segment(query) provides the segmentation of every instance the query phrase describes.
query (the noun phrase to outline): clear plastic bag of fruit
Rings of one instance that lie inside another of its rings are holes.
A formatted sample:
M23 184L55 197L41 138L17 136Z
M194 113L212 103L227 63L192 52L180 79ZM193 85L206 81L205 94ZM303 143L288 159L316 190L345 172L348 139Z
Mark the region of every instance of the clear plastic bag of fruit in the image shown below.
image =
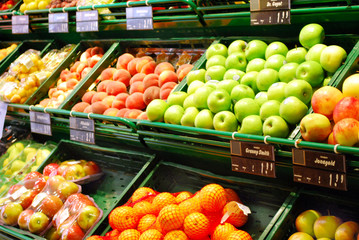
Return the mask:
M74 44L68 44L62 48L58 50L59 49L54 49L48 52L42 59L43 62L45 67L44 70L48 72L51 72L56 69L59 64L66 58L69 53L75 46Z
M44 68L44 64L41 59L40 55L40 51L35 50L33 49L29 49L22 54L12 63L11 64L9 68L9 72L12 74L17 75L18 79L20 79L24 78L29 74L34 72L39 71Z
M2 224L14 226L18 224L18 219L21 214L31 205L35 197L42 191L46 184L46 179L41 173L35 172L31 172L26 175L24 179L20 182L12 185L7 192L6 195L0 198L0 223Z
M0 49L0 62L3 59L14 50L16 49L17 45L18 44L11 44L10 46L6 48Z
M54 215L52 222L52 226L45 235L45 239L73 239L74 235L78 237L75 239L84 239L87 235L102 217L103 213L102 209L100 209L92 198L86 195L79 193L70 196L66 201L60 210Z

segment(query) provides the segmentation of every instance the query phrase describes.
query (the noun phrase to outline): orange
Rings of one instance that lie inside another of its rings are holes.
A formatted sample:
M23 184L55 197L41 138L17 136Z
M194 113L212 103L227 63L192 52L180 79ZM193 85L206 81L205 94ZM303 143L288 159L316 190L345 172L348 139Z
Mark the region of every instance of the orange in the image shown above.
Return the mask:
M151 214L145 214L140 220L138 224L137 229L140 233L142 233L147 230L155 227L155 225L157 217L155 215Z
M174 230L170 232L169 232L165 235L164 240L188 240L188 238L184 232L180 230Z
M179 203L180 203L185 200L191 197L193 194L187 191L183 191L179 193L176 197L176 202Z
M192 213L185 218L184 223L184 231L186 235L190 238L195 240L200 239L207 237L208 237L209 233L210 223L208 219L205 215L201 213L195 212L196 213Z
M125 230L119 235L118 240L138 240L141 234L140 233L140 232L135 229L128 229L126 230Z
M220 224L222 217L222 216L221 212L209 212L203 211L205 212L202 212L208 219L210 223L209 233L212 234L216 227Z
M240 230L238 230L233 232L228 236L227 240L252 240L252 238L247 232Z
M86 239L91 240L103 240L104 238L100 236L96 235L94 235Z
M234 190L229 188L225 188L224 190L225 190L227 202L234 201L241 203L242 203L242 202L237 194Z
M205 210L209 212L218 212L222 211L223 208L226 203L226 196L225 191L223 187L217 184L209 184L202 188L199 194L200 201L201 207Z
M148 187L141 187L139 188L133 193L131 198L132 202L135 202L149 195L153 194L153 195L157 193L152 189Z
M180 203L179 206L182 210L182 211L186 217L188 215L191 213L196 212L201 212L202 210L198 196L197 198L193 197L194 198L190 198Z
M115 229L111 231L106 233L105 235L106 237L115 238L117 239L120 234L120 232L116 229Z
M229 235L233 232L237 230L232 224L228 223L224 223L224 224L217 225L217 226L214 231L211 238L213 240L220 240L227 239Z
M152 203L145 201L141 201L134 204L133 209L135 209L138 213L140 217L140 218L145 215L148 214L153 214L155 213L155 209Z
M240 209L240 207L236 207L236 211L232 211L230 214L230 215L225 222L229 223L238 228L242 226L247 222L248 218L248 216L244 214L243 210ZM233 201L231 201L224 206L222 213L222 215L225 215L228 210L228 209L232 209L231 205L234 206L232 205L236 206L237 204L237 202Z
M162 240L163 238L163 237L162 233L155 229L150 229L141 234L141 235L139 239L140 240Z
M136 228L140 218L139 217L136 211L132 207L126 206L120 206L122 207L118 207L113 210L112 211L109 216L109 223L112 228L117 230L122 231L127 229Z
M176 203L176 199L171 193L167 192L163 192L161 193L160 193L154 198L152 203L155 209L155 212L158 213L159 213L162 208L170 204L172 204Z
M170 204L162 208L162 209L159 213L158 218L159 224L161 228L163 233L170 232L168 231L176 230L180 229L183 225L184 220L185 216L178 205L174 204Z

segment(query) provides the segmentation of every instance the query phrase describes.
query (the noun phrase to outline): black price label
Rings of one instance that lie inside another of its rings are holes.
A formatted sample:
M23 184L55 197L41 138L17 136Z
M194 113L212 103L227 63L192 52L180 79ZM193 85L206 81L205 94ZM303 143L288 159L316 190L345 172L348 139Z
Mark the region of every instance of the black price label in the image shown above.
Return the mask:
M0 135L0 140L3 137L3 133L5 120L7 112L8 103L0 101L0 130L1 128Z
M50 13L49 16L49 33L67 33L69 32L68 23L68 13L66 12L64 13Z
M84 143L95 144L95 136L94 132L78 130L74 129L70 129L70 140L76 141Z
M76 31L79 32L92 32L99 31L99 19L98 10L92 10L90 11L80 11L76 12Z
M30 122L31 131L32 133L36 133L46 135L52 136L51 121L51 117L49 113L45 113L30 111L30 118L31 124Z
M271 161L275 161L274 146L269 144L254 143L248 142L242 142L235 140L231 140L230 143L231 154L234 155L239 156L256 159Z
M29 15L25 15L15 16L16 15L12 16L12 34L27 34L30 32L29 27Z
M251 0L250 5L251 21L251 25L265 25L286 24L291 24L290 4L290 0Z
M346 173L342 173L323 170L319 169L316 169L305 167L293 165L293 180L296 182L308 184L313 185L340 190L347 191L347 186Z
M90 131L94 132L95 131L95 127L94 120L92 119L79 118L75 117L70 117L70 128L80 130L86 131Z
M254 159L240 157L236 156L232 156L231 159L232 167L232 171L245 173L262 176L267 177L276 178L275 166L275 162L271 161L258 160Z
M290 1L286 0L251 0L250 5L250 10L252 11L271 10L286 9L290 9Z
M127 30L152 30L153 28L153 15L152 6L146 6L144 7L134 7L126 8L126 22Z
M70 139L74 141L77 141L85 143L95 144L95 133L94 135L95 129L95 125L94 120L90 119L78 118L74 117L70 117Z

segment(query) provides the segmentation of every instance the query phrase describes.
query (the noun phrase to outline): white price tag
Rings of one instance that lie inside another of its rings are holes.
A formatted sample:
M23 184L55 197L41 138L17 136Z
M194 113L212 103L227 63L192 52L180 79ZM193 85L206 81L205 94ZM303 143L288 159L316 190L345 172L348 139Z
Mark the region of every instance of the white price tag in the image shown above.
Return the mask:
M37 195L35 197L31 205L34 208L36 208L48 194L43 192L41 193L40 193Z
M63 225L62 224L65 220L69 218L70 214L68 208L66 208L66 209L62 211L59 217L59 225Z
M29 190L25 187L23 186L21 187L16 191L12 194L11 195L10 197L14 200L16 200L21 197L21 195L28 191Z

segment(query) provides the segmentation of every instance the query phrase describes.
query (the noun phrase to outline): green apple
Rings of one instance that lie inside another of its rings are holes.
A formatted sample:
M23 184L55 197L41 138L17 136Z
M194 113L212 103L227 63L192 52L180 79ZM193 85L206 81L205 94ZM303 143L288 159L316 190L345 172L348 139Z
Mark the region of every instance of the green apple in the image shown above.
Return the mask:
M150 121L163 122L163 118L166 111L169 106L167 102L161 99L155 99L149 103L146 109L147 116Z
M267 101L268 101L268 99L267 92L263 91L259 92L258 92L255 97L254 99L260 107L261 106Z
M225 65L226 69L237 69L245 72L247 63L246 57L244 52L236 52L230 55L229 55L225 61Z
M257 76L256 83L258 90L263 91L267 91L270 86L274 83L279 81L278 73L276 70L269 68L268 68L260 71Z
M237 131L238 126L238 122L235 116L232 112L228 111L223 111L219 112L214 115L213 122L214 129L220 131L227 131L232 132Z
M206 70L204 69L200 69L198 70L194 70L189 72L186 77L187 81L187 85L189 86L192 82L196 80L200 81L205 82L205 78Z
M305 57L305 60L308 61L315 61L319 63L320 63L320 58L322 51L328 46L324 44L316 44L310 48L307 53Z
M318 211L310 209L303 212L298 215L295 221L295 224L297 231L306 233L313 237L315 237L313 228L314 224L314 223L321 215Z
M261 105L259 114L263 122L264 121L269 117L272 116L279 116L279 113L280 103L282 103L276 100L268 100Z
M244 118L250 115L259 115L260 106L259 105L254 99L250 98L242 98L244 99L240 99L234 106L234 112L237 119L240 123L241 123Z
M297 232L293 234L287 239L290 240L314 240L313 237L306 233L302 232Z
M273 69L277 71L279 71L281 67L285 64L286 64L286 57L280 54L276 54L271 56L266 60L264 67L265 68L269 68Z
M242 71L237 69L228 69L225 73L223 79L226 80L231 80L240 81L241 79L245 74L246 73Z
M323 43L325 36L324 28L320 25L315 23L311 23L304 26L301 30L299 34L299 41L303 47L309 49L316 44L318 44Z
M287 85L287 83L283 82L277 82L273 84L272 84L269 88L267 92L267 96L268 100L276 100L280 102L281 102L286 98L285 93L285 89Z
M283 118L279 116L274 115L269 117L264 121L263 126L263 135L268 135L272 137L285 138L288 136L289 132L289 128L287 123Z
M285 57L288 51L288 50L287 46L283 43L278 41L277 41L270 43L267 47L265 53L265 59L269 60L268 59L269 57L276 54L279 54Z
M194 93L198 88L203 86L205 83L201 81L197 80L193 81L190 85L189 83L187 90L187 94L190 95Z
M304 80L299 79L297 80L293 80L286 84L285 91L284 90L285 96L285 97L294 96L301 100L303 103L308 104L311 100L311 99L313 92L311 85L306 81Z
M229 56L228 55L228 51L227 47L223 44L219 43L215 43L211 45L210 45L206 51L206 58L207 60L211 58L211 56L217 55L221 55L225 57Z
M220 81L216 80L211 80L207 82L203 85L205 86L212 87L210 88L217 89L217 86Z
M183 115L181 119L181 125L186 126L188 126L193 127L194 125L195 119L199 111L196 107L191 107L193 106L186 108Z
M209 86L203 86L199 88L198 88L194 94L193 101L195 105L196 108L201 109L207 109L208 107L207 103L207 99L210 93L215 90L213 87Z
M174 124L180 125L181 123L181 119L184 113L184 110L182 106L178 105L171 105L173 106L169 106L164 115L164 119L165 123Z
M263 41L259 40L253 40L249 42L248 43L245 50L245 54L248 61L249 61L256 58L260 58L265 59L265 55L266 49L268 45Z
M251 72L247 72L242 78L240 82L240 83L248 86L252 88L252 90L256 93L260 92L259 91L257 87L257 82L256 84L258 73L260 72L252 71Z
M301 119L305 116L308 110L308 109L307 105L306 105L296 97L292 96L287 98L281 102L279 112L281 117L286 120L289 124L295 124L299 123Z
M329 73L333 73L337 71L337 70L342 64L342 62L346 59L347 55L346 51L341 47L337 45L331 45L325 48L324 48L321 54L320 59L320 63L323 69L329 72Z
M359 224L356 222L352 221L348 221L343 223L336 229L335 236L335 240L355 240L355 236L359 233Z
M331 132L332 132L332 127L330 122L328 118L325 116L321 114L317 113L311 113L305 116L304 116L300 122L300 131L303 139L307 141L316 142L322 142L326 140Z
M210 93L207 99L207 103L209 110L213 112L213 113L217 113L221 111L223 111L230 110L231 104L231 97L227 91L223 89L216 89Z
M11 172L13 172L13 173L21 170L26 164L26 163L20 160L16 160L12 162L11 167Z
M244 134L263 135L262 129L263 127L261 118L257 115L249 115L244 118L241 124L241 126L239 132L240 133Z
M195 127L200 128L213 129L213 114L210 110L206 109L204 109L200 111L195 118L195 122L194 123Z
M187 96L183 103L183 108L186 109L189 107L195 106L194 102L193 98L194 100L194 94L191 94Z
M214 55L212 56L207 60L206 65L206 67L207 71L209 67L218 65L225 66L226 59L227 58L221 55Z
M266 61L264 59L260 58L256 58L254 59L253 59L247 63L246 70L247 73L253 71L259 72L260 71L265 68L264 67Z
M297 47L288 51L286 55L286 59L287 63L291 63L291 62L300 64L301 63L305 61L306 59L307 50L303 47Z
M280 69L278 73L279 80L282 82L286 82L287 83L291 81L296 78L296 70L299 65L298 63L292 62L291 63L287 63L283 65Z
M52 150L53 149L44 148L42 148L38 150L36 154L36 165L39 165L46 160L46 159L50 154Z
M320 85L324 79L324 71L322 67L318 62L314 61L305 61L298 66L296 72L296 78L306 80L312 87L316 87Z
M205 74L205 78L207 82L211 80L219 80L219 81L223 80L224 75L227 70L224 66L217 65L208 68Z
M232 53L239 52L244 52L247 44L245 41L241 40L236 40L232 42L228 47L228 55L231 55Z
M234 104L241 99L246 98L253 98L255 97L255 93L254 92L249 86L242 84L238 84L232 89L230 97L231 97L232 101Z
M322 238L326 237L332 239L336 238L335 237L335 232L338 227L342 224L342 220L339 218L335 216L322 216L318 218L314 223L313 230L314 228L314 234L316 238Z
M222 89L226 90L230 95L232 90L235 86L239 85L239 82L235 80L222 80L224 81L220 81L217 85L217 89Z
M167 104L168 102L169 106L174 105L178 105L183 106L183 103L186 98L187 98L188 94L186 92L180 91L175 91L177 92L173 92L168 96L167 100Z

